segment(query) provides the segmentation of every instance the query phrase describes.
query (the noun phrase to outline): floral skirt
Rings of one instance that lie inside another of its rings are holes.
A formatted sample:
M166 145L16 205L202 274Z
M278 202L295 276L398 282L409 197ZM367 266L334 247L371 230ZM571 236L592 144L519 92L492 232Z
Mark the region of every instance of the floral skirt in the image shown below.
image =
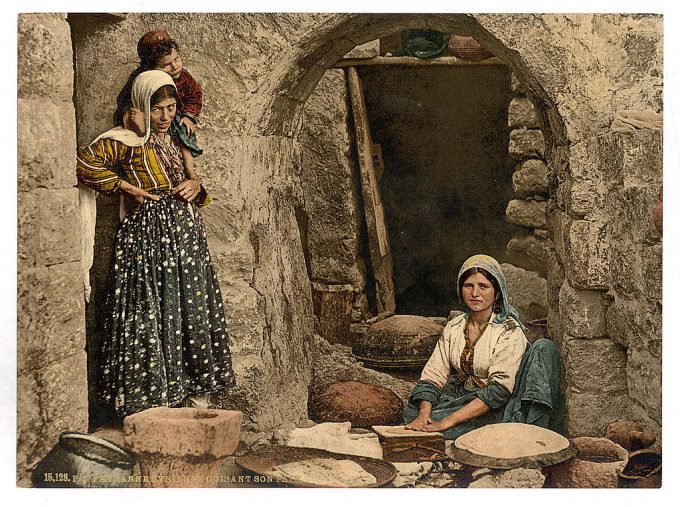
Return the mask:
M112 291L109 297L106 336L103 346L100 397L105 404L112 405L119 417L157 406L174 406L180 404L187 396L217 391L234 385L228 334L221 296L208 249L204 224L195 205L182 202L167 194L158 201L148 200L128 213L122 222L116 236L112 266Z

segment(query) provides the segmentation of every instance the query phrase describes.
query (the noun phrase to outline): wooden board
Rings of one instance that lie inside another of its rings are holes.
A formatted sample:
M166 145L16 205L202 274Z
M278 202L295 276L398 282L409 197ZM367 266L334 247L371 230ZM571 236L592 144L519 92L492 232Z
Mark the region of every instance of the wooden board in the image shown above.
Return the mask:
M384 211L373 161L373 143L371 138L362 85L355 67L347 67L348 86L353 114L361 179L361 185L367 226L372 267L376 286L376 299L378 312L392 311L396 309L394 294L392 258L389 243L389 239L385 222Z

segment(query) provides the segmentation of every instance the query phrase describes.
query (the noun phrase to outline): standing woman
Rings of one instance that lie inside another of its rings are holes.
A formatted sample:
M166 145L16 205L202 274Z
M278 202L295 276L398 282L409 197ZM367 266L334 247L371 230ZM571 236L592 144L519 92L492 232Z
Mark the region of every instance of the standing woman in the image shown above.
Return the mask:
M510 398L523 357L529 345L517 311L509 304L506 279L498 262L487 255L475 255L463 263L458 276L458 294L466 309L466 313L456 317L448 323L433 353L422 371L421 377L411 394L404 412L406 427L414 430L442 432L447 439L454 439L467 432L487 424L501 422L504 407Z
M115 241L111 277L111 292L107 301L106 331L103 345L99 395L102 402L113 407L117 416L121 417L156 406L177 406L198 395L205 395L234 385L226 322L220 292L208 249L204 224L198 208L208 204L209 198L198 180L186 178L179 147L168 133L177 108L177 92L171 76L161 71L153 70L139 74L132 87L132 100L135 107L145 114L146 132L142 137L122 127L114 128L101 135L78 156L77 173L79 182L98 192L109 194L120 193L129 210L121 222Z

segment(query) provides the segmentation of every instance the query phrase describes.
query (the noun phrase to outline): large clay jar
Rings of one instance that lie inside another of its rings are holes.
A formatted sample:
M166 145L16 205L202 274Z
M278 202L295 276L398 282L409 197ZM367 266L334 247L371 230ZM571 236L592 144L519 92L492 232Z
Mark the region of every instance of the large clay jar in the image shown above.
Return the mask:
M53 448L37 466L32 477L34 487L120 487L135 486L127 480L132 475L136 461L133 456L120 447L108 441L93 435L74 432L65 432L60 435L58 444Z
M219 481L219 470L223 460L234 452L239 444L242 413L238 411L207 409L156 407L129 416L124 419L125 442L128 448L138 457L142 476L141 487L215 487Z
M315 422L351 422L353 427L369 429L373 426L398 424L402 422L403 402L393 391L380 386L351 380L334 383L325 387L311 398L309 406L310 416Z
M661 452L652 448L638 450L630 453L628 462L624 468L619 474L619 486L625 488L657 488L661 487L661 477L662 459Z
M473 61L485 59L493 57L495 55L482 46L477 40L472 37L468 36L452 35L449 40L448 49L450 54L461 59Z
M430 357L443 331L443 326L426 317L410 315L395 315L374 324L356 341L352 349L353 355L369 367L387 369L405 369L422 368Z
M568 488L618 488L618 474L626 465L628 453L624 448L606 438L578 437L571 441L577 449L576 457L561 464L550 468L549 476L546 485L551 487Z
M645 448L649 448L656 442L656 436L654 432L647 430L640 424L632 421L625 421L621 420L610 423L607 427L605 437L629 451L634 451Z

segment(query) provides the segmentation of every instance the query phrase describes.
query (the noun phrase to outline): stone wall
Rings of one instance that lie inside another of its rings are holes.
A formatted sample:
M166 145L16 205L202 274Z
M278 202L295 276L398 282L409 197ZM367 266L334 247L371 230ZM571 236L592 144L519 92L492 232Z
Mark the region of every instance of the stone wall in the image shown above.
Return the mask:
M72 100L73 88L72 54L69 27L63 15L49 14L27 14L19 16L18 29L18 115L20 119L18 134L18 216L17 457L17 485L29 487L31 470L57 442L61 431L87 431L87 399L84 302L80 260L81 256L79 208L75 174L75 114Z
M518 310L524 322L547 317L548 311L546 276L550 257L554 255L554 249L546 229L545 209L548 196L547 167L545 160L545 141L536 109L516 75L512 74L512 85L513 97L508 108L508 126L512 128L508 150L516 165L512 178L514 197L508 204L506 211L506 220L520 228L507 245L506 251L509 261L504 267L508 281L511 302Z

